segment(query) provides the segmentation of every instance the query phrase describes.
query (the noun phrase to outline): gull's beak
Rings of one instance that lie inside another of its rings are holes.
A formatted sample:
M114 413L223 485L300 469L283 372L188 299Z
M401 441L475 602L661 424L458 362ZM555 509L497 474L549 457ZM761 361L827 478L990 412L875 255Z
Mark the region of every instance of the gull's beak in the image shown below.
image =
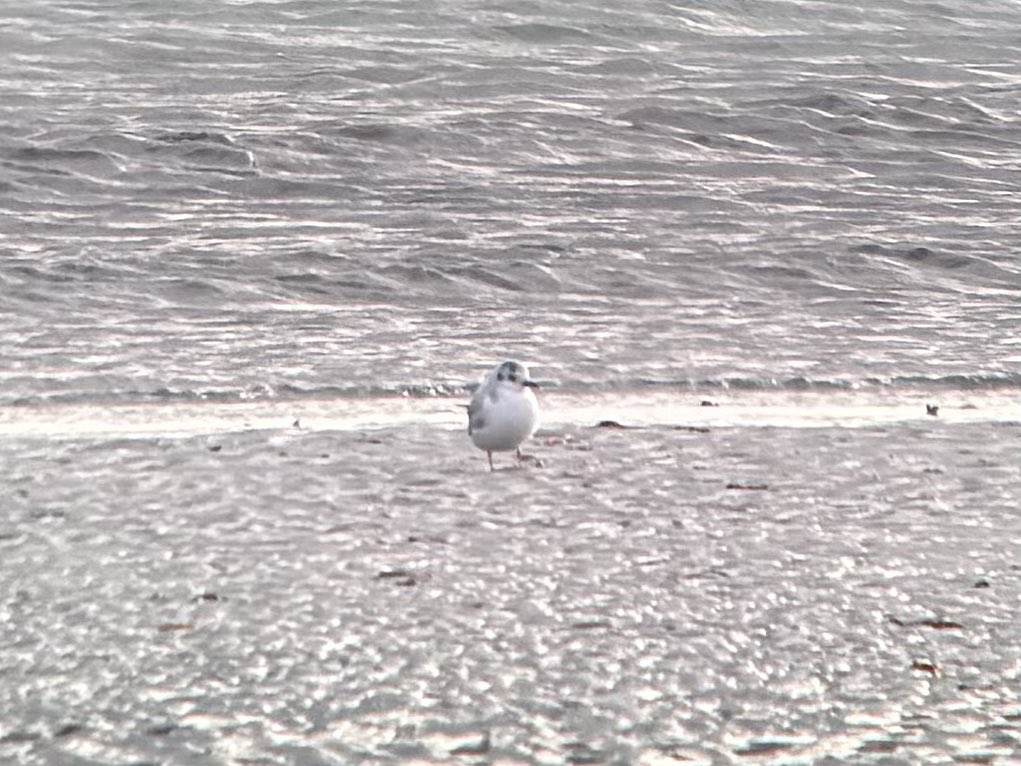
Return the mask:
M531 380L522 381L522 386L524 386L538 389L540 385Z

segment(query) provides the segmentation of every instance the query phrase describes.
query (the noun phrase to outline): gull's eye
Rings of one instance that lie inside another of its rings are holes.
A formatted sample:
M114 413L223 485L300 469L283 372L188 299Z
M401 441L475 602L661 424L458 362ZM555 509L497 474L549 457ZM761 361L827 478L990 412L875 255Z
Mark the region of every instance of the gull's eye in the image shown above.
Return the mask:
M509 376L510 381L516 382L517 380L517 375L516 375L512 373Z
M499 372L497 377L498 381L502 381L505 380L505 376L503 372Z

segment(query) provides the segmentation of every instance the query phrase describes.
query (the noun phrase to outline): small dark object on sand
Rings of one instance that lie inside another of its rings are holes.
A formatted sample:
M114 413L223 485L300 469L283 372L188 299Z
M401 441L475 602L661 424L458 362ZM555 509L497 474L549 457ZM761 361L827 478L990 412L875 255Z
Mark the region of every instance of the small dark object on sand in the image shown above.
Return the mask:
M583 620L571 624L571 629L582 630L605 629L612 627L612 623L608 620L604 619L595 619L591 620Z
M487 754L491 749L491 736L489 731L485 731L477 742L470 742L453 748L450 752L451 755L471 756L477 756Z
M616 421L610 420L601 420L596 425L597 428L606 428L625 429L629 427L622 424Z
M208 447L209 451L214 452L218 452L222 450L222 445L217 444L215 445L211 445Z
M164 633L182 631L190 631L195 629L195 625L191 623L163 623L158 626L158 631Z
M710 400L702 400L700 406L705 407L718 407L719 404Z
M953 621L940 618L924 618L912 620L905 620L895 617L890 617L889 621L893 624L899 627L925 627L940 630L962 630L966 628L963 624Z
M41 735L35 732L13 731L0 737L0 743L9 744L21 744L35 741L40 739Z
M911 664L911 669L928 673L933 676L937 676L940 674L938 666L934 663L926 661L916 661Z
M732 483L728 483L725 489L732 490L761 491L769 490L769 484L752 484Z
M418 579L414 573L404 569L397 569L393 570L385 570L378 573L375 579L392 581L396 585L403 587L412 587L418 584Z
M939 406L931 404L926 404L926 413L931 416L938 416Z
M544 464L540 458L534 455L526 454L521 453L520 448L516 452L516 457L518 461L519 467L524 464L532 465L532 466L540 468L544 467Z

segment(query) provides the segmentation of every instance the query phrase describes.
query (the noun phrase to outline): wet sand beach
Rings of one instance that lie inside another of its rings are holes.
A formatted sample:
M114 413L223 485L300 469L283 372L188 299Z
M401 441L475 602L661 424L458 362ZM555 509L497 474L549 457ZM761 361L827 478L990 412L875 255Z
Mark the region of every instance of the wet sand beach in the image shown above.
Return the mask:
M855 427L548 427L528 447L542 464L519 468L504 454L492 474L461 431L420 424L360 431L282 429L224 432L184 437L17 438L3 441L5 521L0 525L4 725L0 761L15 763L437 763L1015 763L1019 752L1021 645L1017 616L1021 592L1021 423L928 420Z

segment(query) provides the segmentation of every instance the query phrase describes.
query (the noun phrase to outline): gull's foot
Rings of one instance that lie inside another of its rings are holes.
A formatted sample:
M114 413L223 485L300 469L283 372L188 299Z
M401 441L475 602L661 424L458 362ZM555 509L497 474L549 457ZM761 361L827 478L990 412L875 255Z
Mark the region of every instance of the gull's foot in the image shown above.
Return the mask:
M542 461L538 456L523 454L518 450L516 454L519 465L519 467L524 467L525 464L531 465L535 467L543 467L544 465Z

